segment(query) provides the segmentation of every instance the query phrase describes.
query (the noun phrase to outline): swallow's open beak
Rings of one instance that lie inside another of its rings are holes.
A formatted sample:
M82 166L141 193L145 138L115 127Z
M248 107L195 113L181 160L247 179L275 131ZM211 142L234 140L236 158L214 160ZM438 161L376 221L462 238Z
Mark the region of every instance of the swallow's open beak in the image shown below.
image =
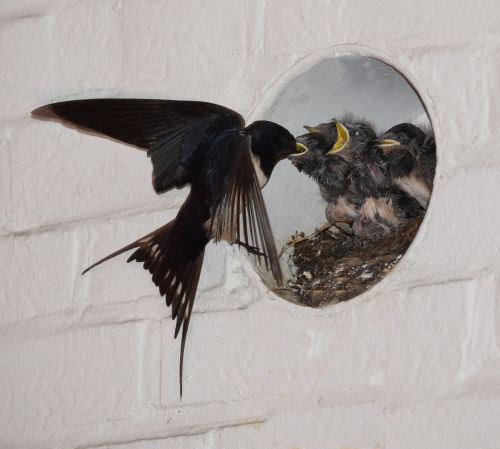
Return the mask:
M290 159L302 157L304 155L309 152L309 150L306 146L302 144L297 142L296 145L296 149L295 147L296 152L288 155L288 159L289 157Z
M350 141L349 131L347 129L341 122L336 122L337 134L337 139L334 145L326 154L329 155L337 153L343 150Z

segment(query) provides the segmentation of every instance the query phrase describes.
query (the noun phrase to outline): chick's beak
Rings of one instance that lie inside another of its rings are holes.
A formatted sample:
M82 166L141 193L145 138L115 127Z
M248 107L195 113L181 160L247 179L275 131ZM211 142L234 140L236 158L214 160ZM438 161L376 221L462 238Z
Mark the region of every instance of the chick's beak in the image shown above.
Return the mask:
M389 154L394 150L401 145L398 141L390 139L380 139L376 141L375 146L381 149L385 157Z
M304 155L309 152L309 149L304 145L298 142L296 144L295 151L297 152L288 155L288 159L289 157L290 159L302 157Z
M331 149L325 154L330 155L341 152L350 141L349 131L347 129L341 122L336 122L337 134L337 139L335 143Z
M309 125L304 125L303 127L310 133L316 133L320 131L317 128L308 126Z
M402 145L398 141L390 139L380 139L376 141L376 146L380 148L385 148L398 146Z

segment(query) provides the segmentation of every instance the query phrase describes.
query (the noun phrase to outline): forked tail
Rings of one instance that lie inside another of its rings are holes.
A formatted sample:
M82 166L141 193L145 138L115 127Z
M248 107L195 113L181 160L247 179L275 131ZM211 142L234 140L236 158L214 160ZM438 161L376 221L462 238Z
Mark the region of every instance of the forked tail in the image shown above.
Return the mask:
M181 349L179 371L180 395L182 399L182 381L184 350L191 313L203 262L205 247L209 240L204 229L204 224L209 216L206 208L194 199L191 193L174 220L143 237L118 250L98 261L86 269L82 274L105 261L132 249L136 248L126 262L134 260L143 263L143 267L151 273L153 282L158 286L161 295L165 297L167 306L172 306L172 319L176 319L175 333L173 337L177 338L182 325Z

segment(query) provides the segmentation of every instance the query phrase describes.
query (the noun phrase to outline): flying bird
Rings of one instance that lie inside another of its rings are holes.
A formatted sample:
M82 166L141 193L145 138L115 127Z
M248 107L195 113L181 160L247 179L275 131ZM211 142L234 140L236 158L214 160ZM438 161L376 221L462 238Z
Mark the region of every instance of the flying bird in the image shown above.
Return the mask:
M155 193L162 194L174 188L190 187L190 192L175 219L98 261L89 267L84 272L126 251L135 250L126 261L139 261L150 273L167 305L172 307L172 319L176 319L175 339L182 330L179 370L180 395L182 399L182 373L185 342L204 256L205 247L210 240L225 240L243 247L252 254L262 258L278 284L282 286L282 274L271 228L261 191L269 179L274 167L280 160L308 151L284 127L270 121L256 121L246 127L243 117L231 109L207 102L145 99L89 99L55 103L40 107L31 113L35 118L54 120L122 142L146 151L153 165L152 182Z

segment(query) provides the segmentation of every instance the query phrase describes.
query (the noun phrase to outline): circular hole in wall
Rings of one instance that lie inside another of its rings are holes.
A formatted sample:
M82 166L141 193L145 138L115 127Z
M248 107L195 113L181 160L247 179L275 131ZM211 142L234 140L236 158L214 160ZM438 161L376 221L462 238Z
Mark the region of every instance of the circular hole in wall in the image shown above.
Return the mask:
M282 124L311 149L303 159L278 164L267 186L263 191L271 221L285 277L285 285L279 289L259 266L255 265L266 285L282 298L304 305L317 307L351 299L374 285L392 270L405 252L416 234L428 205L436 166L435 146L430 120L418 95L401 74L380 60L357 55L345 55L321 61L289 82L282 90L268 110L265 118ZM320 228L324 230L309 238ZM313 127L306 131L304 124Z

